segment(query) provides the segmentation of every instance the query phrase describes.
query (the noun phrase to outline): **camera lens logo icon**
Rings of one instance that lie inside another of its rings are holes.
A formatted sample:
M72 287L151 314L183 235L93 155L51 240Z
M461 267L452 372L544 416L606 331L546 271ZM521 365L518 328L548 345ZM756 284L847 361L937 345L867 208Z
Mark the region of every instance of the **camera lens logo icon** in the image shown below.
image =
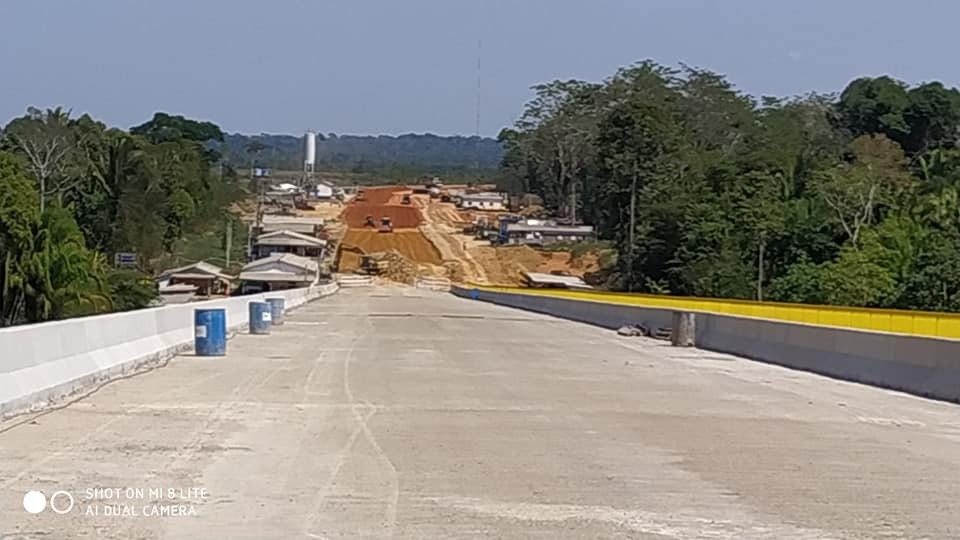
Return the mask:
M23 498L23 507L28 513L35 514L41 513L46 508L47 502L45 495L41 492L33 490L26 492Z
M64 514L69 512L73 509L75 501L73 497L70 493L61 490L53 493L49 499L49 505L51 510L58 514ZM23 498L23 508L29 513L34 514L38 514L44 511L48 503L46 496L41 491L31 490L26 493Z

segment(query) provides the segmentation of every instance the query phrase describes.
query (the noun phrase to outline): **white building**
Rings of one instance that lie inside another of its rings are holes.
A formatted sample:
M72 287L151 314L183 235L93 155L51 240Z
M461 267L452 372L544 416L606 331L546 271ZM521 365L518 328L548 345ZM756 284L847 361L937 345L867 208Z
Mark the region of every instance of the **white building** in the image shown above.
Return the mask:
M316 285L319 281L319 264L314 260L296 255L287 253L274 255L253 261L244 266L239 277L242 282L242 293L247 294L257 292L282 290Z
M254 241L252 258L261 258L276 254L292 253L299 256L317 259L322 257L327 241L311 236L286 229L277 231L261 234Z
M464 194L460 197L460 207L466 209L493 210L504 210L506 207L506 197L502 193L480 192L482 193Z

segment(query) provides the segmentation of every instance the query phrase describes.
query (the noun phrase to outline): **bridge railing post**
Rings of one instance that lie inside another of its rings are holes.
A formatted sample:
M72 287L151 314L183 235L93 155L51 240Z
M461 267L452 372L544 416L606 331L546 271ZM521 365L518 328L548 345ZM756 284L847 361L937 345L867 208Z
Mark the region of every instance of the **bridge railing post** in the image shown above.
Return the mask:
M671 342L672 346L683 347L691 347L695 346L695 314L690 312L674 311L672 315Z

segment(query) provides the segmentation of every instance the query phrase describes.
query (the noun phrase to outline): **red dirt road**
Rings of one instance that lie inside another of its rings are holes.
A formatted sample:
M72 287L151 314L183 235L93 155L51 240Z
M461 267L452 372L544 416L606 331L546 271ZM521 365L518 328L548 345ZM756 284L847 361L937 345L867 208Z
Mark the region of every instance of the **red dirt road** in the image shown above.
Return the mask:
M408 190L402 186L387 186L385 187L365 187L360 190L360 196L355 202L362 204L382 205L388 203L392 197L394 192Z
M352 229L363 229L366 222L367 216L372 216L378 226L382 217L389 217L395 228L417 228L423 221L418 210L411 206L397 206L366 204L361 203L350 204L343 212L341 219Z
M389 217L393 224L394 228L417 228L423 221L419 210L412 205L402 205L400 192L410 191L402 186L390 186L375 188L363 188L362 196L351 202L344 211L341 218L349 227L362 229L365 225L367 216L371 216L379 226L382 217Z

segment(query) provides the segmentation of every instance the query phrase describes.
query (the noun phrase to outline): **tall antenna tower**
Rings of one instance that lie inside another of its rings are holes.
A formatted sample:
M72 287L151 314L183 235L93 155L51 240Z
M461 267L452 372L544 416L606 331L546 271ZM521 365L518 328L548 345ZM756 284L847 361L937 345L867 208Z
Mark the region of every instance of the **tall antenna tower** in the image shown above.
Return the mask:
M480 155L481 141L480 137L481 123L481 71L482 39L478 38L477 45L477 86L476 91L475 116L475 167L479 174L480 166Z

